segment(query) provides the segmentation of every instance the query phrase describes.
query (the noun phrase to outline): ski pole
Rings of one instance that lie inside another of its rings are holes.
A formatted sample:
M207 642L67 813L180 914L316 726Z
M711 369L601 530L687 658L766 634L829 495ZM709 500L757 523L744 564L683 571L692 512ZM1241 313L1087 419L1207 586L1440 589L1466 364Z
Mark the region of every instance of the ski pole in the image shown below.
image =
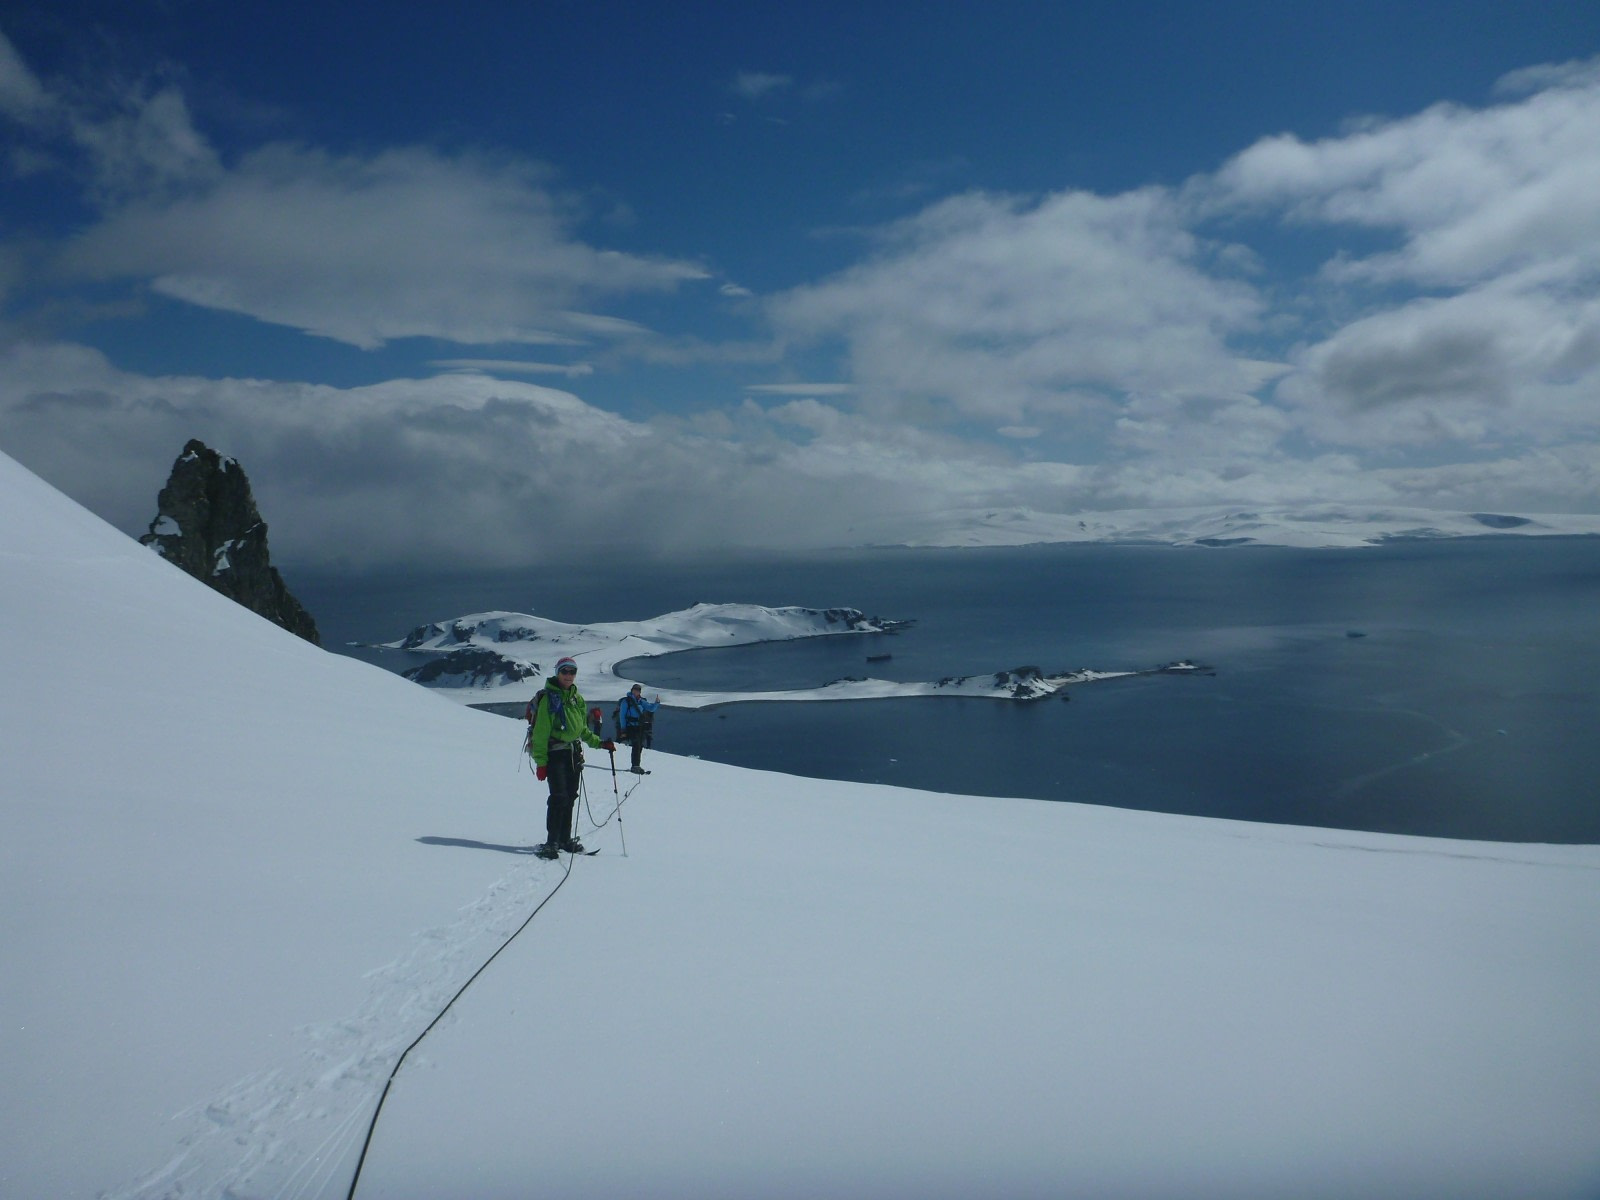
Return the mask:
M608 752L610 759L616 809L623 852L623 856L627 857L625 830L622 814L622 803L617 782L617 774L615 762L615 753L614 749Z
M579 795L574 797L574 801L569 818L569 840L576 841L576 830L580 801L587 803L587 795L586 782L583 777L581 765L577 771Z

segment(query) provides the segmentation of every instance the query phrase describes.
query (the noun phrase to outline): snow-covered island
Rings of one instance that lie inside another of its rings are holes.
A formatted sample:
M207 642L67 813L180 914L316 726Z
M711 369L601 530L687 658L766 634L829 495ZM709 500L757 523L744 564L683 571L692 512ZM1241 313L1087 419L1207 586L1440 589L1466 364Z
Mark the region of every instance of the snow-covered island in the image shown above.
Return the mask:
M402 672L406 677L469 705L500 704L524 700L563 655L577 660L586 694L593 698L622 693L634 682L617 671L619 663L692 649L718 648L820 636L893 635L912 623L868 616L853 608L813 608L704 603L646 621L572 625L522 613L488 612L421 626L384 647L428 655L428 662ZM1051 672L1029 665L931 682L901 682L869 678L840 679L814 689L756 692L714 692L650 687L668 707L692 709L749 701L825 701L941 696L1036 700L1062 693L1067 686L1140 674L1201 672L1209 669L1185 660L1144 671L1101 671L1088 668Z

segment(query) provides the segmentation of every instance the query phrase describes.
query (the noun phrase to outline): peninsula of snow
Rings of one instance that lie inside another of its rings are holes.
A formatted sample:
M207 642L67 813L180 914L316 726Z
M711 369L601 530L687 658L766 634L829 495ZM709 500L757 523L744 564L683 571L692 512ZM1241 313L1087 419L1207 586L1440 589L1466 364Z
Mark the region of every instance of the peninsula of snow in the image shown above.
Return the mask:
M1141 1200L1578 1199L1600 1195L1600 847L1465 842L1178 817L1091 804L971 798L760 773L659 752L617 812L611 777L591 781L579 834L600 855L544 864L527 853L543 836L543 799L509 721L443 700L388 671L313 647L187 576L0 456L0 1028L0 1196L122 1200L193 1197L389 1200L623 1197L1137 1197Z
M429 655L429 662L403 673L409 678L473 706L526 700L563 655L573 657L590 696L609 696L634 682L619 672L619 663L690 649L717 648L817 636L890 635L910 623L868 616L854 609L775 608L746 604L702 604L646 621L572 625L521 613L489 612L422 626L384 647ZM650 688L667 707L694 709L735 702L879 699L936 695L1031 700L1058 694L1069 685L1150 672L1077 670L1048 673L1035 666L1022 666L982 675L911 683L867 678L838 680L815 689L756 692L720 692ZM1152 669L1173 674L1207 669L1186 660Z

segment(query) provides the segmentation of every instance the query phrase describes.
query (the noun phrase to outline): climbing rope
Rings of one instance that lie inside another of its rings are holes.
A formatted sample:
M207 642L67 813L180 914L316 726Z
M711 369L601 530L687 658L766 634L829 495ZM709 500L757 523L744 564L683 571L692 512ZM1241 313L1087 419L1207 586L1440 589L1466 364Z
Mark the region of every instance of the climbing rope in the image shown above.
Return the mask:
M545 896L516 930L495 950L450 999L428 1025L400 1054L389 1073L367 1128L361 1151L347 1194L347 1200L353 1200L381 1112L397 1074L411 1052L437 1025L453 1005L490 965L532 921L561 888L570 876L574 856L569 854L563 876Z

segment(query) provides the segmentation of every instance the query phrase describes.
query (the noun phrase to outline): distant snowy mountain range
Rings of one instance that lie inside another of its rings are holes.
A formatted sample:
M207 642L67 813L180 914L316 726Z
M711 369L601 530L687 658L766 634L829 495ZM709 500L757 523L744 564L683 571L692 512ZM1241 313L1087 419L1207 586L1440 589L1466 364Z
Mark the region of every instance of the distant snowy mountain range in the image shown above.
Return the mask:
M1600 514L1530 514L1444 511L1431 509L1341 505L1320 506L1255 508L1221 507L1138 509L1062 514L1023 508L991 508L949 511L925 517L923 531L895 543L921 547L970 547L1071 542L1123 542L1203 546L1268 545L1313 548L1346 548L1374 545L1393 540L1495 535L1600 535Z
M591 701L604 701L627 689L631 681L616 672L618 662L690 649L724 647L819 636L890 635L911 623L866 615L857 610L704 603L645 621L571 625L521 613L489 612L421 626L384 648L426 653L429 661L404 672L406 677L471 704L524 701L561 656L572 656L580 664L579 686ZM1029 664L977 676L908 683L865 678L840 679L820 688L799 691L740 693L660 689L662 702L677 708L701 708L723 703L759 700L851 700L933 695L951 695L1034 701L1056 694L1068 685L1148 672L1104 672L1087 668L1049 673ZM1184 661L1152 669L1159 672L1188 673L1206 669Z

